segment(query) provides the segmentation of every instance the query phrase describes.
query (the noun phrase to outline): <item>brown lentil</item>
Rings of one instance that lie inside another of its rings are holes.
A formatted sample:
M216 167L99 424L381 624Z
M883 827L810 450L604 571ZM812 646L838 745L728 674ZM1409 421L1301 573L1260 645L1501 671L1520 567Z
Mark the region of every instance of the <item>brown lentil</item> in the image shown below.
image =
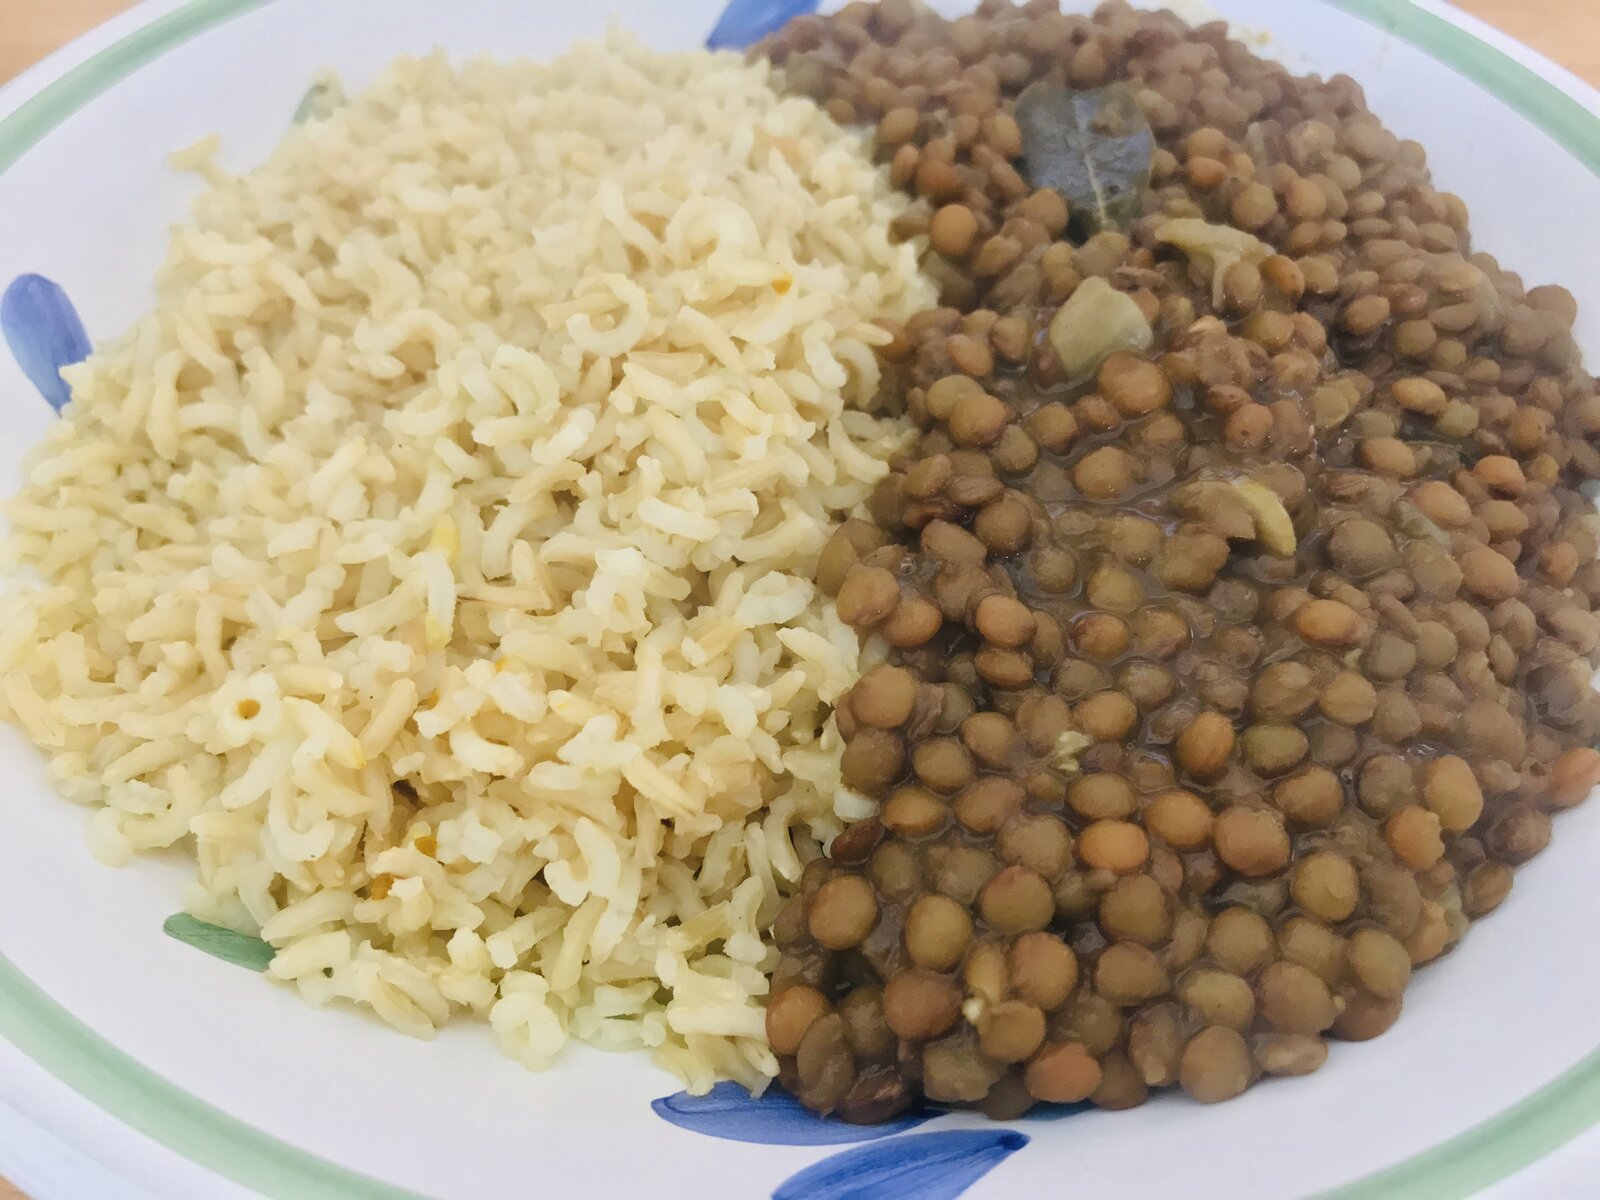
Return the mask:
M791 1056L796 1053L805 1034L812 1024L831 1009L827 998L811 987L796 985L781 992L769 1002L766 1013L766 1033L774 1053Z
M1271 810L1235 805L1217 815L1212 837L1217 857L1241 875L1262 876L1278 871L1287 863L1290 855L1290 840L1281 818Z
M1028 1062L1024 1077L1027 1092L1036 1100L1058 1103L1073 1103L1088 1098L1100 1084L1102 1074L1100 1065L1086 1047L1079 1043L1049 1043Z
M934 249L949 258L960 258L965 256L971 249L978 226L976 215L965 205L951 204L940 208L935 212L929 227L930 238Z
M1600 651L1600 572L1578 485L1600 472L1600 399L1570 340L1576 307L1564 289L1525 286L1470 246L1464 205L1433 190L1420 148L1388 136L1347 81L1294 80L1222 34L1111 2L1084 18L991 0L954 23L899 0L796 21L763 46L796 88L871 131L895 183L931 202L896 231L927 236L946 306L889 328L881 398L923 427L922 445L894 461L864 520L848 521L820 551L817 580L846 622L893 648L837 705L845 783L882 801L878 818L847 830L781 913L769 1038L804 1103L860 1120L882 1120L927 1095L1009 1118L1039 1100L1126 1107L1175 1082L1207 1102L1238 1094L1258 1074L1301 1075L1322 1065L1328 1036L1364 1040L1395 1022L1413 966L1436 957L1509 893L1513 869L1549 842L1552 812L1573 806L1600 782L1600 705L1587 683ZM1062 197L1027 181L1013 97L1050 73L1076 87L1126 80L1141 91L1158 147L1140 214L1085 241ZM1147 351L1121 347L1068 379L1047 332L1056 310L1091 276L1130 296L1154 335ZM1266 254L1210 275L1154 233L1177 213L1253 233Z
M830 950L845 950L860 944L871 931L878 918L878 899L870 885L859 876L841 875L825 882L811 898L808 914L808 930L818 944Z
M1254 1021L1256 1002L1250 984L1242 977L1227 971L1209 967L1201 967L1189 972L1178 988L1180 998L1197 1019L1207 1024L1218 1024L1241 1031L1247 1030Z
M1385 999L1398 999L1409 981L1412 970L1411 960L1402 943L1384 931L1369 928L1356 931L1350 938L1349 961L1353 973L1367 991Z
M1226 1027L1213 1025L1201 1030L1184 1047L1179 1066L1179 1082L1190 1097L1205 1103L1215 1103L1235 1097L1249 1086L1253 1075L1252 1062L1248 1046L1238 1032Z
M1073 951L1058 938L1045 932L1025 933L1013 943L1007 961L1011 985L1020 996L1045 1011L1053 1011L1061 1007L1071 995L1078 978L1078 967Z
M1169 845L1181 851L1192 851L1204 847L1210 839L1213 822L1211 810L1200 797L1191 792L1173 789L1159 793L1150 801L1144 812L1144 823L1146 828Z
M919 971L904 971L894 976L884 988L884 1010L889 1026L898 1037L910 1041L921 1041L936 1037L950 1028L959 1016L960 994L953 982L935 975Z

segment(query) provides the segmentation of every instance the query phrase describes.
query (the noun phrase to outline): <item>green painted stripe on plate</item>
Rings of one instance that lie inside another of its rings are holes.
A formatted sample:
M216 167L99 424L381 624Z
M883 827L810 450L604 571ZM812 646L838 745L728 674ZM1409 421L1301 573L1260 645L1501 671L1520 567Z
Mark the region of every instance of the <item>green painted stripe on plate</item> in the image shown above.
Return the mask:
M1406 0L1320 0L1324 4L1350 14L1418 48L1459 75L1478 84L1549 135L1594 174L1600 175L1600 117L1572 96L1509 55L1441 17Z
M267 1194L302 1200L421 1200L420 1196L342 1168L251 1127L156 1074L79 1021L32 983L11 961L0 954L0 1033L61 1081L114 1116L190 1160L236 1182Z
M1397 1164L1320 1194L1318 1200L1463 1200L1550 1153L1600 1121L1600 1051L1595 1051L1532 1095L1461 1134Z
M1534 1162L1600 1122L1600 1049L1525 1099L1454 1138L1403 1161L1321 1194L1317 1200L1462 1200ZM1321 0L1416 47L1456 73L1478 84L1546 133L1591 172L1600 177L1600 118L1582 103L1511 56L1451 22L1406 0Z
M0 124L0 174L60 123L117 82L182 43L268 0L192 0L186 5L142 27L72 69L28 99Z
M81 1096L175 1153L245 1187L288 1200L424 1200L419 1195L340 1167L250 1126L174 1084L142 1064L79 1021L37 987L5 956L0 954L0 1034ZM0 174L61 123L124 78L183 43L267 2L263 0L191 0L185 5L141 27L63 74L0 121Z
M422 1200L417 1195L342 1168L250 1127L152 1072L69 1014L0 954L0 1034L81 1095L178 1154L250 1188L290 1200ZM1600 1122L1600 1054L1598 1049L1544 1088L1472 1129L1398 1164L1321 1194L1320 1200L1460 1200L1527 1165ZM1593 172L1600 175L1600 119L1572 97L1514 59L1449 22L1404 0L1321 0L1403 39L1482 87L1548 134ZM191 0L187 5L141 28L67 72L0 122L0 173L68 117L120 80L181 43L267 0Z

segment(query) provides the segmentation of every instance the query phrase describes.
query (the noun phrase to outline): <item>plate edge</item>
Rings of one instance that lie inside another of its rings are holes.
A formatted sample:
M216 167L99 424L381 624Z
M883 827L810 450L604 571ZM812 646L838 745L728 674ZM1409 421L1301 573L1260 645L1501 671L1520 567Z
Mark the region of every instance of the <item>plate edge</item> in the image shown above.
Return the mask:
M423 1200L415 1194L337 1166L246 1125L145 1067L68 1013L0 954L0 1034L89 1101L178 1154L248 1187L275 1195L340 1200ZM1411 1200L1458 1200L1499 1181L1600 1123L1600 1048L1511 1107L1457 1135L1390 1166L1317 1194L1317 1200L1380 1200L1400 1194ZM1534 50L1525 56L1561 81L1550 80L1496 42L1520 46L1498 34L1491 40L1469 26L1456 9L1442 12L1417 0L1317 0L1322 4L1383 29L1483 88L1542 130L1592 172L1600 176L1600 117L1572 92L1571 75ZM33 91L0 121L0 174L78 109L165 52L271 0L189 0L179 7L140 26ZM1585 86L1585 100L1594 103L1594 90Z

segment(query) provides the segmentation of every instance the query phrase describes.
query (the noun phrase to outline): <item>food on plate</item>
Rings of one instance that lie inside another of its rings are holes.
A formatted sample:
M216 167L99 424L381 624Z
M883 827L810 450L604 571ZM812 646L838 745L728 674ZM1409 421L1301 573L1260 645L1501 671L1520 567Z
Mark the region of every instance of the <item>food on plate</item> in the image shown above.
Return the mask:
M263 936L278 950L268 972L316 1003L351 1000L422 1036L462 1009L489 1020L508 1054L539 1067L571 1036L607 1047L648 1047L701 1091L720 1075L760 1088L775 1071L762 1011L780 896L840 826L838 746L828 707L857 674L857 641L810 579L826 537L884 475L906 426L873 410L887 328L935 302L912 243L889 236L908 204L863 147L808 100L775 92L767 64L707 53L661 55L620 34L544 64L402 60L349 100L321 105L258 170L227 174L205 144L179 157L211 182L171 241L152 312L69 374L74 401L30 460L27 486L10 506L10 560L24 571L0 634L4 711L46 751L59 788L90 808L89 840L107 863L166 846L191 846L199 869L187 905L198 917Z
M1600 396L1574 341L1575 300L1561 286L1530 286L1471 242L1465 203L1432 182L1422 147L1386 131L1350 78L1297 78L1212 24L1105 2L1090 16L993 0L954 20L903 0L795 18L750 55L656 54L620 32L545 64L402 59L353 96L325 77L265 166L230 175L209 140L177 156L210 183L172 242L151 314L66 374L73 398L11 505L0 710L44 749L103 861L183 844L198 862L188 912L248 937L229 949L318 1003L352 1001L421 1036L464 1009L489 1021L509 1055L543 1067L572 1036L608 1048L648 1047L697 1092L726 1077L759 1091L775 1077L813 1111L868 1124L929 1103L1014 1118L1040 1102L1127 1108L1168 1087L1207 1103L1322 1066L1332 1041L1373 1039L1399 1019L1413 970L1449 951L1599 780L1600 522L1580 488L1600 477Z
M1372 1039L1400 1017L1408 979L1506 898L1514 870L1546 846L1553 814L1580 801L1600 777L1600 702L1590 684L1600 640L1597 518L1578 486L1600 475L1600 398L1573 341L1574 299L1560 286L1531 287L1471 243L1464 203L1431 182L1422 147L1386 131L1350 78L1298 78L1211 25L1107 2L1090 17L990 1L952 21L902 0L794 20L760 49L840 123L871 127L894 181L923 202L896 223L902 237L927 237L942 304L905 322L904 406L923 434L873 492L870 523L848 523L823 552L817 577L844 619L888 652L837 705L845 782L880 808L839 835L777 917L780 962L766 1013L785 1082L812 1109L872 1123L926 1100L1012 1118L1042 1100L1125 1108L1168 1086L1210 1103L1235 1096L1260 1077L1317 1070L1332 1039Z

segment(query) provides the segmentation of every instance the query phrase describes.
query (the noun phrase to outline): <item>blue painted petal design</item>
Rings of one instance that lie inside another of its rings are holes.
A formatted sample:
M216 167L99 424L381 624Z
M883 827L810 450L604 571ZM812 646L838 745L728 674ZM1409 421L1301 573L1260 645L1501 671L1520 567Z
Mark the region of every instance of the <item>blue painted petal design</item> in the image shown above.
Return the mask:
M794 17L815 12L819 6L819 0L731 0L705 42L708 49L745 49L782 26Z
M1064 1104L1046 1103L1036 1105L1018 1119L1026 1121L1047 1121L1064 1119L1092 1110L1096 1107L1092 1102L1084 1101L1076 1103Z
M921 1125L939 1114L930 1112L911 1112L879 1125L861 1126L819 1116L802 1105L796 1098L773 1085L761 1098L754 1097L738 1083L718 1082L707 1095L695 1096L682 1092L652 1101L652 1108L662 1119L693 1132L725 1140L772 1145L834 1145L879 1140Z
M59 371L88 357L91 347L84 326L69 298L58 284L38 274L25 274L15 279L0 298L0 328L21 370L58 413L70 399L70 391Z
M953 1200L979 1179L1030 1141L1026 1135L1008 1130L963 1130L915 1134L838 1153L791 1176L773 1194L773 1200Z

